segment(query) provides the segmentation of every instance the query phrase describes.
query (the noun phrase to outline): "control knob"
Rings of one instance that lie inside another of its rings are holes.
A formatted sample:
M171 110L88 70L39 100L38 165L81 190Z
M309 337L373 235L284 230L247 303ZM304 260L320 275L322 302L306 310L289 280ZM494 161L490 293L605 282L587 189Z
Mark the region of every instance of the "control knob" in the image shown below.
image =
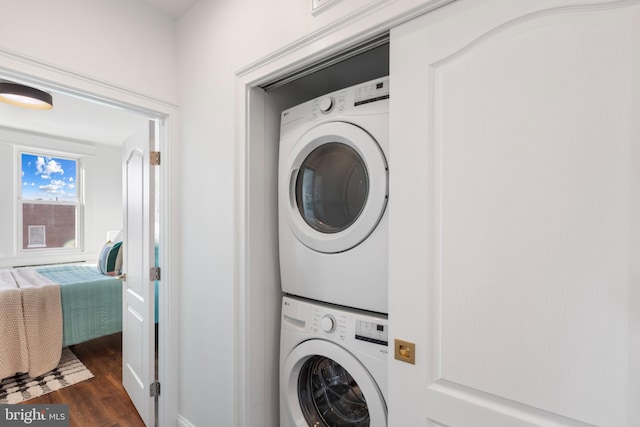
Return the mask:
M333 108L334 106L334 100L331 96L326 98L322 99L319 106L321 112L325 114L329 113Z
M322 318L321 323L321 329L325 332L330 333L334 331L336 326L336 322L334 317L330 315L326 315Z

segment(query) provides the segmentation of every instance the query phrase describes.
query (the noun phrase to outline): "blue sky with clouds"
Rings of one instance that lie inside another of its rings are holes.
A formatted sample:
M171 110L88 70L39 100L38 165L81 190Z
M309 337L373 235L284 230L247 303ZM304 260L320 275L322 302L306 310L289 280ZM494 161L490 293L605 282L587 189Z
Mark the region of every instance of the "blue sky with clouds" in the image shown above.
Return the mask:
M64 201L75 202L77 199L77 173L76 171L77 161L68 159L23 153L22 156L22 200L33 200Z

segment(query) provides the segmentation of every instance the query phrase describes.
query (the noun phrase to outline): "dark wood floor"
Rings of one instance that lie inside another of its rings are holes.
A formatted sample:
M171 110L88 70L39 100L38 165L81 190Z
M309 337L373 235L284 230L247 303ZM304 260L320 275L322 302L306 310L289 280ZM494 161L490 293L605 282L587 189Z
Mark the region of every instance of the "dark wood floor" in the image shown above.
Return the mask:
M144 427L144 423L135 409L121 383L122 373L122 356L121 349L122 335L118 333L69 347L73 352L96 377L25 402L29 404L68 404L70 415L70 427Z

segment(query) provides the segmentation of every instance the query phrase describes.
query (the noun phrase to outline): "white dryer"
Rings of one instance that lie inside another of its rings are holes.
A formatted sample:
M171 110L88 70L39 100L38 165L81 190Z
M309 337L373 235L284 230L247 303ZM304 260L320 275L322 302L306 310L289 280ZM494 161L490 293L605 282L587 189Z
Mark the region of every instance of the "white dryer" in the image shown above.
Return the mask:
M388 228L386 210L388 195L388 140L389 78L385 77L334 92L283 111L281 117L278 182L279 242L282 289L285 293L340 305L383 313L387 313L387 278Z
M281 323L280 382L280 427L387 427L387 367L388 349L387 316L323 304L285 296L283 300Z

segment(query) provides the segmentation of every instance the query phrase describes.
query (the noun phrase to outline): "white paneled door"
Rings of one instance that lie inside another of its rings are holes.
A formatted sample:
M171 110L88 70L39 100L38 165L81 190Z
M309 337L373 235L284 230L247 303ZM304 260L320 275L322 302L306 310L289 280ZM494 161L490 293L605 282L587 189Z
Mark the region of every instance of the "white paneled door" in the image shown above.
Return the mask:
M511 426L595 426L627 427L640 426L640 2L591 0L459 0L400 26L391 32L390 235L390 336L415 343L415 364L390 359L389 425L490 427Z
M125 211L124 232L124 259L123 268L126 275L123 285L123 329L122 358L123 384L133 403L147 426L155 426L155 399L150 391L155 378L154 287L149 268L154 267L154 168L150 166L150 150L154 145L155 123L151 121L125 141L124 154L124 207Z

